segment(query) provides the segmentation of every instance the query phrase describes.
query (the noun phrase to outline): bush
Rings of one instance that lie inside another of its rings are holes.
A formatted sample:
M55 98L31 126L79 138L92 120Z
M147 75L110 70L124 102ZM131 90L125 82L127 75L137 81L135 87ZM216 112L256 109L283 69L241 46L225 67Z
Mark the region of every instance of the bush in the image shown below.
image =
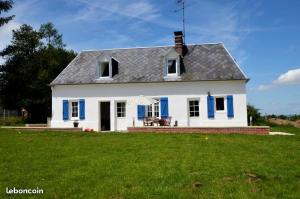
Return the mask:
M289 120L294 121L300 120L300 115L295 114L295 115L290 116L289 119Z
M264 125L265 121L265 120L261 115L259 111L259 109L252 105L247 105L247 109L248 121L249 126L250 124L250 116L252 116L252 125Z
M22 126L26 123L25 122L22 118L23 117L15 116L11 116L9 117L5 117L5 120L2 116L0 119L0 126Z

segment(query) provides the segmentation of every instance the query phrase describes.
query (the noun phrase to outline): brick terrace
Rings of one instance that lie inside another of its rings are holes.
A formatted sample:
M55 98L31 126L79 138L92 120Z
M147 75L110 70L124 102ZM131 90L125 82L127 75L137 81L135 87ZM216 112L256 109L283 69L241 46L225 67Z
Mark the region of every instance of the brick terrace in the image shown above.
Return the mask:
M239 127L157 127L149 126L151 127L146 126L148 127L128 127L128 132L145 132L166 133L193 133L214 134L259 134L264 135L269 134L270 130L270 126L259 126Z

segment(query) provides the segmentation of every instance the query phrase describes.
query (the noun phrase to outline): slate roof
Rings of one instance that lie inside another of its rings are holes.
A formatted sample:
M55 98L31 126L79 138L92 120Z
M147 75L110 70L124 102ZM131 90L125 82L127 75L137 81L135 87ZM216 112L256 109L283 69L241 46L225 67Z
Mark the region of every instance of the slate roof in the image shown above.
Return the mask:
M80 84L103 83L120 83L143 82L158 82L171 81L164 78L164 56L175 46L167 46L163 47L136 48L120 49L103 50L95 51L84 51L78 54L74 59L56 78L50 85L67 84ZM182 74L180 79L172 80L175 81L196 81L219 80L247 80L247 78L221 42L217 44L187 45L188 52L183 59L185 73ZM119 63L118 70L118 74L114 75L112 80L104 81L97 80L97 67L98 63L97 59L101 56L114 57Z

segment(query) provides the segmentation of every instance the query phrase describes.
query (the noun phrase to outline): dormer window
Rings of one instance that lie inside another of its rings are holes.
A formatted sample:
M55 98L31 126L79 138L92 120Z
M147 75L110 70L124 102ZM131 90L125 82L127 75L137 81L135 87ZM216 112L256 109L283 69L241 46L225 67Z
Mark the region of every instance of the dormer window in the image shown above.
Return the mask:
M180 79L181 77L181 70L180 66L181 62L180 63L181 58L179 54L176 52L174 48L171 48L164 56L164 66L163 64L164 79L168 81L169 80Z
M166 76L164 77L169 78L180 78L180 57L168 57L166 59L165 66Z
M177 60L175 59L168 59L167 62L168 75L176 75L177 73Z
M98 79L111 79L114 75L118 74L118 60L117 62L114 58L100 57L98 61L97 76Z
M100 67L100 77L110 77L110 68L109 70L110 63L108 62L101 62Z

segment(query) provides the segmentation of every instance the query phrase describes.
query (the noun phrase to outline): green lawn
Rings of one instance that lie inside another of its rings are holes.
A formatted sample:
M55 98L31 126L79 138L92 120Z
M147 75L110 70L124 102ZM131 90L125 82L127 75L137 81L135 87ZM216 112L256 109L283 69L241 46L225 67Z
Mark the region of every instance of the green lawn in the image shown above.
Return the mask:
M273 127L273 130L291 132L298 134L294 136L223 135L175 134L127 134L115 133L107 134L85 133L22 132L0 129L0 198L16 198L21 196L9 196L5 194L5 187L32 188L38 187L44 189L44 194L35 196L37 198L106 198L117 199L134 198L138 199L147 198L185 198L189 199L198 198L300 198L300 129L289 127ZM30 197L22 195L25 199Z

